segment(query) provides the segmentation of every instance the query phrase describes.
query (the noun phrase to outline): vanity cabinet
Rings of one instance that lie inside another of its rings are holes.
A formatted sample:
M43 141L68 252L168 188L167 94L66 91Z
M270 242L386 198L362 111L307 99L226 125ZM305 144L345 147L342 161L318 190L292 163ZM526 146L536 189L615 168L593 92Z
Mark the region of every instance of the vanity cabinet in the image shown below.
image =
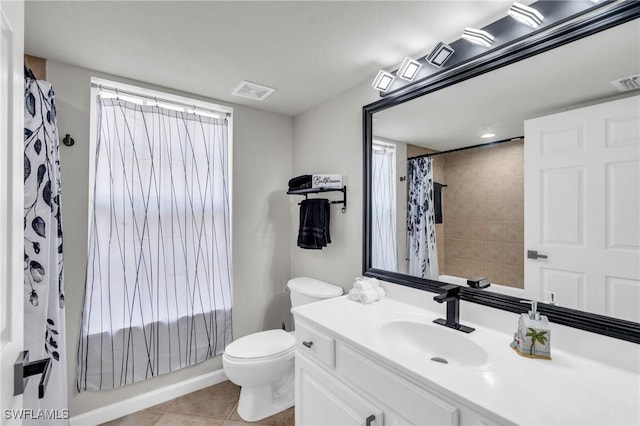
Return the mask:
M432 391L408 380L381 362L373 359L361 352L358 348L343 341L338 337L318 330L305 322L296 319L296 425L361 425L365 426L402 425L421 425L457 426L478 425L491 426L505 423L503 418L492 419L448 398L443 398Z
M380 426L384 424L382 410L373 403L365 399L326 372L322 371L316 364L307 357L296 353L296 425L337 425L346 426L355 425Z

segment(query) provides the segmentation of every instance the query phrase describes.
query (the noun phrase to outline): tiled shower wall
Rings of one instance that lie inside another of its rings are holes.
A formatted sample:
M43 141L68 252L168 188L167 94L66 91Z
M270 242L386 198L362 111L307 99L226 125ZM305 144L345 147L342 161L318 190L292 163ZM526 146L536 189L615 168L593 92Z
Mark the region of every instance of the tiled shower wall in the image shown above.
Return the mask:
M438 239L443 241L444 251L438 250L443 255L439 273L463 277L484 276L494 283L523 288L524 276L524 172L523 139L489 146L455 152L434 157L444 159L444 176L441 182L447 185L443 190L443 227L437 227Z

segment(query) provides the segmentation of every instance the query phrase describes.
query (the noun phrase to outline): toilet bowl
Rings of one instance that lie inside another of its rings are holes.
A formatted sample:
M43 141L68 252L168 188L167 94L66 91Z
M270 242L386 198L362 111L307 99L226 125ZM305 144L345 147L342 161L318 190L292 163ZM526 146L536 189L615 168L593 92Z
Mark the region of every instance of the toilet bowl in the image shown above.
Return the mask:
M277 329L252 334L237 340L227 346L223 355L223 368L229 380L242 387L238 407L238 414L246 421L255 421L269 416L293 406L294 337L283 330Z
M223 368L229 380L242 387L237 412L244 421L257 421L282 411L294 405L294 363L295 341L293 332L276 329L251 334L238 339L227 346L223 355ZM343 291L341 287L307 277L290 279L287 285L290 291L292 306L296 306L342 295Z

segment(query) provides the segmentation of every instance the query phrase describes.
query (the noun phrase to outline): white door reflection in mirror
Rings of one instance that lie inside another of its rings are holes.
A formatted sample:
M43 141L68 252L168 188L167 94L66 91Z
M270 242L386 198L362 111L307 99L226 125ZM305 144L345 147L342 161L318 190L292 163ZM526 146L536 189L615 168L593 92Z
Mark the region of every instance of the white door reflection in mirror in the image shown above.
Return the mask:
M559 305L633 321L640 323L640 95L525 121L525 250L534 250L549 257L537 259L525 259L525 297L535 300L549 301L551 291Z

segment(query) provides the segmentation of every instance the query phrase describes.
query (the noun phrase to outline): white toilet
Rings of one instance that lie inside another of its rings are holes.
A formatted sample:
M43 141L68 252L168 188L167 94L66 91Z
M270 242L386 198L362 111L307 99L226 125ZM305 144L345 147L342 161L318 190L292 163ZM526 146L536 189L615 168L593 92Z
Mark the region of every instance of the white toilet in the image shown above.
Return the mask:
M295 344L294 333L278 329L251 334L236 340L227 346L223 355L223 368L229 380L241 387L238 409L238 414L246 421L256 421L280 412L294 405L294 350ZM288 285L292 307L343 295L343 288L307 277L300 277L289 280Z

